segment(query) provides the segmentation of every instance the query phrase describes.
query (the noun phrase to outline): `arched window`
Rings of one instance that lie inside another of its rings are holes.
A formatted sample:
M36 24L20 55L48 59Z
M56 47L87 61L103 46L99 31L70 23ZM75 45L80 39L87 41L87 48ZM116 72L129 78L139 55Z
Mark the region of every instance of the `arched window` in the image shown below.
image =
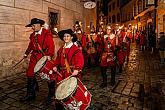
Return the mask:
M111 12L111 5L109 5L109 12Z
M119 0L117 0L117 7L119 7Z
M111 23L111 16L109 16L109 23Z
M116 16L114 14L112 17L112 23L116 23Z
M118 13L117 16L117 22L120 22L120 13Z
M112 7L114 11L115 9L115 2L113 2Z
M138 13L142 12L142 7L143 9L142 4L142 0L138 0Z

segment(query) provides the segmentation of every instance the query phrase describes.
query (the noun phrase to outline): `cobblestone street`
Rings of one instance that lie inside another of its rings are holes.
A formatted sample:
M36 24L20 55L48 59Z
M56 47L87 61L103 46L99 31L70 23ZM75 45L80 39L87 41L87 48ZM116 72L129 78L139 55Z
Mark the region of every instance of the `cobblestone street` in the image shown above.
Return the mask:
M95 67L89 69L85 69L84 72L83 82L91 93L92 95L92 102L88 110L165 110L165 65L160 64L158 52L152 54L148 51L140 51L133 45L131 50L129 63L124 65L124 69L122 73L118 73L116 77L116 84L112 87L110 84L110 71L108 68L108 84L107 88L101 89L99 86L102 80L99 68ZM26 77L22 73L15 76L10 77L3 79L0 83L0 110L52 110L51 106L44 103L46 99L48 90L46 81L41 81L43 80L38 79L40 88L38 93L37 91L37 96L35 101L27 103L19 102L19 98L25 95L26 91Z

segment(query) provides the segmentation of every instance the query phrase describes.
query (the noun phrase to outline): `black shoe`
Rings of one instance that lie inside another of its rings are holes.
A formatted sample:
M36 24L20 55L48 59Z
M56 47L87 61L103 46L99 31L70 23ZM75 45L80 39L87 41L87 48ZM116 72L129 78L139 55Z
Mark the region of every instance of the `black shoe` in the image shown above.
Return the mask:
M48 82L48 90L49 88L47 99L45 99L49 102L53 101L51 100L56 98L54 98L55 96L55 81L51 81L53 82Z
M20 101L24 102L25 101L30 101L35 100L36 96L35 89L35 79L33 78L28 78L27 83L27 92L26 96L25 96L21 98L20 97Z

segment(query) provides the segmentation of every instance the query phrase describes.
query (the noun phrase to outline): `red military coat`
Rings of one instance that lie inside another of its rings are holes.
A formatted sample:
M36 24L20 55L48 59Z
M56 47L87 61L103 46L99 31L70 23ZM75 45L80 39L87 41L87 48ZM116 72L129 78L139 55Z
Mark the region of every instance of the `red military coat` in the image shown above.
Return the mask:
M86 35L84 34L82 34L82 40L81 38L82 44L82 48L85 49L87 44L86 37Z
M103 52L101 57L100 66L114 66L115 64L116 63L112 60L113 61L108 61L108 59L112 59L114 55L115 48L116 42L116 38L114 34L111 35L112 36L113 36L111 39L110 35L108 35L104 35L104 52ZM108 55L111 54L113 55Z
M81 46L84 50L86 47L86 38L85 34L81 32L82 33L76 33L78 40L81 44Z
M55 59L54 63L56 67L59 67L60 71L60 75L61 73L62 77L58 76L57 78L57 82L61 81L62 80L71 75L71 73L67 73L67 71L64 58L64 49L65 49L65 55L67 58L67 60L72 71L74 70L78 70L80 72L78 76L80 79L81 77L81 70L83 69L84 65L84 58L82 52L82 50L78 48L75 44L72 43L70 47L64 48L63 47L63 46L58 50L56 59Z
M123 34L122 38L124 39L122 40L122 48L123 48L124 57L126 57L127 56L128 57L130 52L130 43L131 41L129 41L129 38L131 40L132 37L129 36L132 36L132 34L129 33L128 35L127 32L122 32L125 33L125 34ZM126 34L127 34L127 35ZM128 39L127 39L128 38Z
M29 77L33 77L34 75L34 68L36 64L40 59L43 56L42 53L41 53L39 48L36 43L35 36L35 32L33 32L30 36L30 41L27 49L25 53L27 55L29 55L31 53L29 65L28 69L26 73L26 76ZM40 35L38 35L38 42L40 46L44 52L44 53L46 56L50 56L53 57L54 55L54 50L55 48L53 40L52 34L46 30L47 29L42 28L42 31Z
M122 48L123 44L123 35L126 35L122 32L121 31L118 35L118 44L116 44L118 48L117 53L117 63L122 66L124 62L124 56L125 58L124 53L124 52Z

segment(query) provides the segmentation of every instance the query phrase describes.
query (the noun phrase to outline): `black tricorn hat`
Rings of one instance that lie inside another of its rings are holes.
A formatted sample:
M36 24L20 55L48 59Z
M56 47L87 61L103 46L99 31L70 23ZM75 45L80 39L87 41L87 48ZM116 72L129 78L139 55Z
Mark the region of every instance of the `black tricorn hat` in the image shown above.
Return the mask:
M33 18L33 20L32 18L30 24L29 24L24 27L30 27L34 24L39 24L43 25L45 22L45 21L37 18Z
M58 32L58 35L62 41L65 33L66 35L66 33L69 34L73 37L72 41L75 42L77 41L77 37L76 34L71 30L73 29L65 29L67 30L62 30Z

